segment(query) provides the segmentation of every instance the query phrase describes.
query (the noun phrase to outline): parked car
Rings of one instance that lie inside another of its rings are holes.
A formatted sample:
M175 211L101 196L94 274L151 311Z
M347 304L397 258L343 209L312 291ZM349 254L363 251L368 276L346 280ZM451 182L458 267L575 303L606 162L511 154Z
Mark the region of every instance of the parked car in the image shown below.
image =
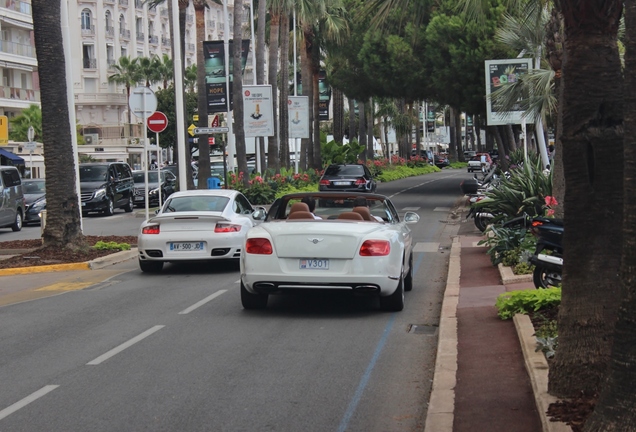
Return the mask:
M134 192L134 183L131 169L127 163L119 162L108 162L104 163L83 163L79 165L79 173L81 193L82 213L85 215L91 212L100 212L106 215L112 215L115 208L122 208L127 212L132 212L134 204L133 200Z
M477 151L467 150L463 152L463 154L464 160L468 161L469 160L473 157L477 155Z
M468 172L479 171L487 171L491 168L492 160L488 153L478 153L469 160L467 168Z
M14 231L20 231L22 228L26 205L23 193L22 183L19 172L14 166L0 166L0 228L9 227Z
M442 168L446 167L450 165L450 163L447 157L440 155L434 155L434 163L438 168Z
M404 291L410 291L413 286L413 240L411 230L407 225L419 221L419 215L413 212L406 212L402 220L391 201L383 195L354 192L305 192L286 195L274 201L264 222L248 231L240 262L240 287L242 306L247 309L255 309L267 307L268 295L319 289L330 290L338 289L361 295L379 296L381 308L388 311L401 311L404 305ZM305 209L306 205L302 200L310 196L316 203L314 214ZM361 199L367 206L353 206L357 199ZM374 216L381 218L381 223Z
M32 223L41 223L41 218L40 213L46 209L46 195L45 197L46 188L44 179L27 179L23 181L23 189L26 205L26 207L23 224L26 225Z
M177 178L172 172L161 170L160 174L156 171L148 171L148 186L149 206L160 206L159 193L161 190L161 203L163 203L167 197L176 191ZM134 189L134 205L139 206L145 206L145 175L143 170L133 171Z
M221 259L239 259L247 230L261 222L266 213L261 209L255 210L244 195L235 190L215 189L174 192L166 201L161 209L155 215L142 223L138 237L139 265L142 272L160 272L165 262L194 261L205 261Z
M331 164L325 170L319 181L319 191L337 191L360 192L366 192L375 193L377 185L368 168L362 164Z

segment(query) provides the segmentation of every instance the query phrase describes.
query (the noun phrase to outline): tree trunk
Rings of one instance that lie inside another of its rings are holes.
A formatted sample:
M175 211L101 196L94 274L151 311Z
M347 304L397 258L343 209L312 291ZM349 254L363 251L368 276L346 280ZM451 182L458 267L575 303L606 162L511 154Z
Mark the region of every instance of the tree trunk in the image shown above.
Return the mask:
M279 65L278 54L279 52L280 14L270 12L270 27L269 48L268 81L272 88L272 98L274 130L276 133L268 138L268 168L272 169L276 172L280 172L279 132L280 128L277 110L278 90L278 63Z
M374 113L373 104L373 99L369 99L369 105L367 109L367 139L366 143L367 147L367 155L366 160L373 160L374 154L374 142L373 144L374 133L373 129L374 123L374 118L373 111Z
M281 54L280 63L280 82L279 86L280 92L280 154L281 166L290 169L289 133L288 112L288 105L289 87L288 83L289 69L289 46L290 42L289 21L289 14L282 13L280 23Z
M356 135L355 120L355 101L352 97L348 97L349 113L349 125L348 132L349 142L351 142Z
M210 147L208 141L208 134L203 135L198 135L198 147L199 151L198 170L198 189L207 189L207 179L211 176L210 165ZM197 67L197 76L198 114L199 116L198 127L208 128L208 111L207 94L204 90L206 87L206 78L205 67ZM205 30L205 2L198 1L194 1L196 20L196 38L197 42L196 46L197 64L204 65L203 43L206 39Z
M506 149L505 141L502 136L502 126L489 126L488 129L492 133L497 144L498 154L498 163L502 171L507 171L509 168L509 164L507 148Z
M238 171L244 173L243 182L245 188L249 186L250 175L247 166L244 121L243 84L242 67L242 28L244 7L243 6L243 0L234 0L233 23L234 28L233 43L233 79L233 108L234 114L233 119L235 128L233 130L236 141L236 152Z
M322 167L321 156L320 124L319 109L320 96L319 87L319 70L320 62L314 52L315 48L312 52L313 58L312 62L313 68L312 73L312 86L313 108L313 126L312 130L313 136L313 143L311 147L311 161L310 168L319 169Z
M44 246L77 249L85 246L81 229L79 202L76 185L76 169L69 169L69 162L74 160L74 156L67 91L66 78L66 67L61 26L61 2L47 0L33 0L32 7L35 45L41 84L42 138L44 144L44 157L48 188L47 221L42 237Z
M314 107L312 95L313 94L312 77L311 52L311 46L307 47L308 42L306 38L308 37L303 26L303 31L305 38L305 44L300 49L301 71L302 95L308 97L309 132L310 138L303 138L301 141L301 149L300 168L305 169L309 166L313 166L313 151L312 147L313 127Z
M343 93L340 89L334 88L333 91L333 105L334 109L333 118L333 130L334 140L339 143L342 144L345 131L344 128L344 97Z
M623 204L623 165L616 162L616 157L623 154L622 130L623 108L623 92L621 66L617 44L617 34L622 5L619 0L589 1L583 9L578 1L566 0L560 2L565 25L563 74L564 78L561 94L563 120L562 139L565 182L564 259L562 299L558 316L559 338L559 352L549 371L549 391L559 397L574 397L582 394L594 394L600 391L608 367L618 306L621 281L617 270L621 263L622 224Z
M450 107L449 123L449 127L450 139L449 149L455 147L457 144L458 139L457 134L457 111L454 107Z
M362 145L366 145L366 107L364 101L358 101L359 113L359 129L358 144ZM362 152L362 153L358 155L358 158L362 158L362 160L366 162L366 152Z

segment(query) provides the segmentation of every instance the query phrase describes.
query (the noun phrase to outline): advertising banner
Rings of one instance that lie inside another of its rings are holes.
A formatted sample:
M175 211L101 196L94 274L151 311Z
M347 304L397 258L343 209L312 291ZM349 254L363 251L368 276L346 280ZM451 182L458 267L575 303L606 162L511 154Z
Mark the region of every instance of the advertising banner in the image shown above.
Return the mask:
M485 64L486 95L487 107L487 124L490 126L494 125L521 124L524 112L518 104L509 111L500 111L497 107L493 106L490 95L505 84L517 82L520 77L530 71L532 67L532 59L528 58L516 58L518 59L486 60ZM534 120L526 116L525 122L529 123Z
M331 95L331 88L326 82L326 71L320 69L319 73L318 82L319 97L318 106L319 121L328 121L330 117L329 112L330 101ZM296 76L298 88L298 94L302 94L302 82L301 75L298 71ZM293 93L293 86L291 86L289 91Z
M310 138L309 129L309 121L308 96L288 96L288 118L289 138Z
M204 64L206 76L206 89L208 104L208 114L220 112L227 112L227 98L225 60L225 49L223 41L203 41ZM232 52L233 42L231 39L228 46L229 53L230 105L230 109L232 109L232 91L233 71ZM242 40L242 67L241 74L244 71L248 56L250 39Z
M274 136L273 110L272 89L271 85L243 85L243 91L244 113L244 129L246 137L253 137Z

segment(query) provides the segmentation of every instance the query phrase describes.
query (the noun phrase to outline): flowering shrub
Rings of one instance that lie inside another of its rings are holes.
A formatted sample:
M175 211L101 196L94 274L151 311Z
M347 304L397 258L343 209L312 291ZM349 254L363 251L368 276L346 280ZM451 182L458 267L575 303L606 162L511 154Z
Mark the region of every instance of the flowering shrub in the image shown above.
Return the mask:
M554 217L554 215L555 211L553 207L557 205L558 205L558 203L556 199L552 196L546 196L545 199L544 216L549 217Z
M250 186L245 190L243 192L249 201L253 204L267 204L271 203L274 199L275 195L275 191L262 177L257 175L250 180L249 183Z

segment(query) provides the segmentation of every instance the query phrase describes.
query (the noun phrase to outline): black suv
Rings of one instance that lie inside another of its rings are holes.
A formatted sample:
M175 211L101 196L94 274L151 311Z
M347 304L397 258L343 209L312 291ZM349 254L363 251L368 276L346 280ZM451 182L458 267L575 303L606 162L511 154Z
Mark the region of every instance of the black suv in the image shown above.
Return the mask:
M107 215L112 215L115 208L122 208L127 212L133 212L133 201L134 183L131 169L127 163L117 162L108 162L106 163L84 163L79 165L79 176L80 180L82 212L84 215L90 212L101 212Z
M362 164L332 164L327 167L319 182L319 191L326 191L366 192L374 193L376 189L376 182L373 178L368 168Z

